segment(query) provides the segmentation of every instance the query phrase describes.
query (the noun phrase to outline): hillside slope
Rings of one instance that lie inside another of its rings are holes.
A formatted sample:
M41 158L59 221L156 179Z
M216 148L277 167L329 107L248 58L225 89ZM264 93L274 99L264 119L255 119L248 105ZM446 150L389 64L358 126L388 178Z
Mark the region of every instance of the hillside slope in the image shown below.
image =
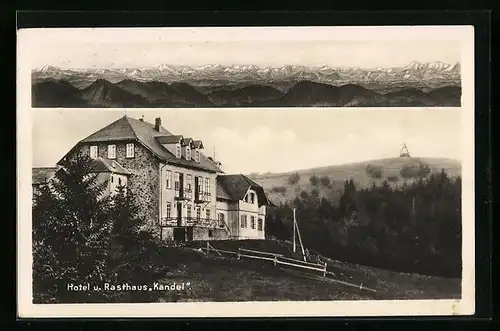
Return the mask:
M356 185L361 188L370 186L374 183L381 184L384 180L388 180L392 185L399 185L404 181L400 174L401 170L406 166L418 165L420 163L427 164L433 173L444 169L452 176L457 176L461 174L461 165L459 161L443 158L401 158L392 158L373 160L363 162L315 168L283 173L259 174L250 175L256 182L263 186L270 198L275 203L279 203L292 200L302 191L309 192L314 189L318 190L321 196L335 199L343 192L343 184L346 178L352 178ZM310 177L314 175L320 177L327 176L330 180L331 186L327 187L319 183L315 185L310 184ZM381 178L371 178L366 169L368 165L382 168L382 174ZM298 182L294 184L289 184L288 180L293 173L299 174L300 178Z
M337 276L324 279L308 272L295 269L275 267L272 262L246 259L237 260L236 258L211 252L207 255L195 248L206 246L206 242L191 242L189 246L184 248L170 247L165 249L171 255L175 254L177 263L160 283L166 285L174 283L189 283L189 288L183 292L165 292L160 301L166 302L179 301L263 301L290 300L370 300L452 298L458 298L460 294L460 280L394 272L330 260L328 262L328 270L334 271ZM293 255L290 243L271 240L247 240L243 241L218 241L210 242L215 248L234 251L240 247L271 252L278 252L288 256ZM336 279L374 289L376 293L341 284L334 281Z

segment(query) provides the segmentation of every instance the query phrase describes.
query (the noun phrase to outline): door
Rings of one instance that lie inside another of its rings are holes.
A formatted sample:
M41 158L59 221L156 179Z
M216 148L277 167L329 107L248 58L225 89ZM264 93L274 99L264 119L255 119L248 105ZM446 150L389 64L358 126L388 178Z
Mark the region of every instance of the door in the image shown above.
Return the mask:
M178 226L182 226L182 204L181 202L177 202L177 224Z
M187 230L187 241L192 241L193 239L193 227L188 227Z
M179 228L174 228L174 240L178 242L180 241L182 242L186 240L186 230L185 228L177 227Z

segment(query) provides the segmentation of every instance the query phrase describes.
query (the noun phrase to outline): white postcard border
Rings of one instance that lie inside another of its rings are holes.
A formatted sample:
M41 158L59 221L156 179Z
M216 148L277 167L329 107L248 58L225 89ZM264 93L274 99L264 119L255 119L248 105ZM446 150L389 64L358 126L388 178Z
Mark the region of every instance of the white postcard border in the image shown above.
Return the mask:
M17 157L18 221L17 225L18 253L18 314L20 318L85 317L249 317L354 316L399 316L472 315L475 310L474 167L474 31L472 26L427 26L387 27L321 27L223 28L187 28L153 29L149 28L77 29L27 29L18 31L17 104ZM462 107L455 111L462 111L463 144L462 177L462 230L463 234L462 249L463 262L462 285L462 298L458 300L324 301L248 302L213 303L209 302L193 303L102 304L32 304L32 243L31 212L32 190L31 186L32 148L31 138L32 134L31 112L44 110L31 108L31 56L37 56L30 51L33 45L53 39L62 40L66 38L69 44L86 40L114 41L123 37L129 42L151 40L173 41L188 38L199 41L206 40L242 41L249 40L302 40L310 38L317 40L407 40L411 38L423 40L457 40L461 42L462 94Z

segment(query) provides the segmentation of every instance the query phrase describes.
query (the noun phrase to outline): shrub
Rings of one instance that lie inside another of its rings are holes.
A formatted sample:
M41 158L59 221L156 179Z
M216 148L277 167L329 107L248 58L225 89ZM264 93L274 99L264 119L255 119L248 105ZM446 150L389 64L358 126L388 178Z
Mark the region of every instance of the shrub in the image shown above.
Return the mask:
M292 174L288 179L288 183L291 185L294 185L298 183L300 179L300 175L297 173Z
M400 173L402 177L406 179L413 178L425 178L429 175L431 171L429 166L423 163L420 163L411 165L406 165L401 169Z
M372 178L381 178L383 174L383 170L382 167L378 166L373 166L375 165L368 164L366 167L366 173Z
M324 176L320 178L320 181L323 186L327 187L331 187L331 183L332 185L330 178L328 176Z
M285 193L287 189L285 188L287 187L281 186L276 186L278 187L273 187L271 188L271 192L276 193Z
M316 175L312 175L309 179L310 183L314 186L316 186L318 184L319 180L319 179Z

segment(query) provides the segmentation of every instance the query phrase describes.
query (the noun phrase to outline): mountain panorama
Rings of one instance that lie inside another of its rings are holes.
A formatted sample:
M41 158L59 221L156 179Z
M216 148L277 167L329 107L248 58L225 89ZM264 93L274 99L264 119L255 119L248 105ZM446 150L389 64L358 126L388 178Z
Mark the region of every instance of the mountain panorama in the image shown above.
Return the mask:
M261 67L254 65L208 65L196 67L167 65L163 64L156 67L63 69L51 65L32 70L32 96L34 107L259 107L315 107L320 106L343 107L390 107L401 106L459 107L461 97L461 86L460 63L450 64L441 62L423 63L415 61L403 67L366 69L324 66L312 67L289 65L278 67Z

